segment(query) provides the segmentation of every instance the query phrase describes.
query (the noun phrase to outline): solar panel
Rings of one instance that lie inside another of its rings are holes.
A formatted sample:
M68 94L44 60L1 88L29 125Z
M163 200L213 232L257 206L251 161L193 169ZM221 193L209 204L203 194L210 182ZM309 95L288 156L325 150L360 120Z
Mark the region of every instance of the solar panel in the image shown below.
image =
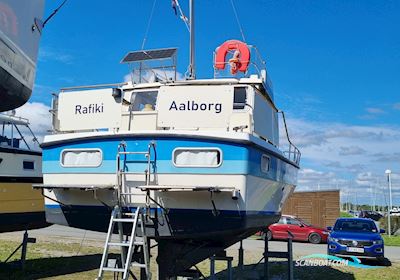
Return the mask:
M173 57L176 53L177 52L177 48L169 48L165 49L149 50L144 50L132 52L130 52L122 59L121 63L128 63L144 61L151 60L156 60L165 59Z

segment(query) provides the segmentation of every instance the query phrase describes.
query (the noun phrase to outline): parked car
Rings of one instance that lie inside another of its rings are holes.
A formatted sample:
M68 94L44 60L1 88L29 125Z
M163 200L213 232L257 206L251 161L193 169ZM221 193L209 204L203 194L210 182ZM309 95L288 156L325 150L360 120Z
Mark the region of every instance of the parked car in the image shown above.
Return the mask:
M362 210L359 215L358 217L361 218L369 218L375 221L378 221L384 216L379 213L379 212L367 210Z
M278 223L270 225L266 231L263 235L263 238L268 238L268 240L276 239L277 240L281 239L282 240L288 239L288 230L294 235L293 240L302 241L308 241L312 243L316 244L327 241L328 231L322 228L316 227L311 225L307 223L301 219L294 216L282 215L282 216Z
M354 217L359 217L361 211L355 210L349 210L348 213L349 214L353 216Z
M372 258L380 261L384 259L384 243L380 234L385 232L383 229L379 230L373 220L365 218L341 218L337 219L333 228L330 233L328 240L328 255L345 256L356 256L360 258Z
M394 216L400 216L400 208L393 207L390 212L391 215Z

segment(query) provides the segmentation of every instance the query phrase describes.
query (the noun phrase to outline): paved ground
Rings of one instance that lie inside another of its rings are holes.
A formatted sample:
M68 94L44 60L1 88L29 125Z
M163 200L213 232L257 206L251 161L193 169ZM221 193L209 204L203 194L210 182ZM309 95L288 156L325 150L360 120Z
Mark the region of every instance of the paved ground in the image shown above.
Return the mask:
M47 228L29 231L30 237L66 237L70 239L89 240L99 241L99 243L104 242L106 234L97 232L81 230L62 226L54 225ZM318 253L326 253L326 244L314 244L298 242L293 242L293 249L295 257ZM243 241L243 247L245 251L260 252L260 257L263 250L264 240L248 239ZM385 256L392 261L400 261L400 247L395 247L385 246ZM269 245L271 251L284 251L287 246L285 242L271 241ZM3 236L11 236L16 238L21 237L22 239L22 232L15 232L11 233L4 233L0 234L0 238ZM236 250L239 248L239 244L235 244L228 249L232 250Z

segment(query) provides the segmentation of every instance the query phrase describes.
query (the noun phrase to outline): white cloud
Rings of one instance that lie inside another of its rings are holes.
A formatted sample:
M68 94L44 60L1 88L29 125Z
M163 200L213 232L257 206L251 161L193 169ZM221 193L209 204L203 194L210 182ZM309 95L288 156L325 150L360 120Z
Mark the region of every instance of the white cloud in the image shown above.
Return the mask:
M368 113L373 114L382 114L385 112L382 109L374 107L369 107L365 109Z
M346 147L339 147L339 155L347 156L348 155L360 155L365 153L366 151L363 149L357 146L350 146Z
M387 184L384 172L388 168L393 170L392 181L394 195L393 200L395 204L400 204L400 167L400 127L394 126L358 126L349 124L324 122L312 122L300 119L289 119L288 124L292 140L300 149L302 153L302 160L301 165L303 169L299 174L298 188L305 190L316 190L319 184L320 189L333 189L338 188L348 195L348 199L354 199L355 195L360 202L370 203L371 193L376 191L381 204L387 196Z
M43 62L48 61L53 61L65 64L72 64L74 57L63 50L54 50L56 49L42 47L39 51L39 55L38 59Z

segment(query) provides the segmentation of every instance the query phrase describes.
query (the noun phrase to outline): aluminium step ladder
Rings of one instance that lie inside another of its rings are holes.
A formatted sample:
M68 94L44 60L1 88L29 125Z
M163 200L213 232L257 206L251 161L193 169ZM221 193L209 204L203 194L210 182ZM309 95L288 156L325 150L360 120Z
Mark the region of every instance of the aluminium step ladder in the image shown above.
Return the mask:
M127 280L130 274L134 275L129 268L133 267L139 267L146 275L145 279L151 280L149 248L146 233L145 217L142 208L138 207L134 213L122 213L120 206L115 206L111 216L107 235L102 258L98 275L97 280L102 280L103 278L104 272L122 273L122 280ZM120 265L123 267L118 267L118 263L116 260L114 267L108 266L109 260L109 251L110 247L120 247L121 251L121 261ZM130 236L126 236L126 240L124 240L124 235L123 231L124 225L132 224L132 228ZM142 259L143 263L136 261L132 261L134 254L138 252L138 249L141 249ZM116 223L118 226L119 242L113 242L112 237ZM139 237L138 229L141 228L141 236Z

